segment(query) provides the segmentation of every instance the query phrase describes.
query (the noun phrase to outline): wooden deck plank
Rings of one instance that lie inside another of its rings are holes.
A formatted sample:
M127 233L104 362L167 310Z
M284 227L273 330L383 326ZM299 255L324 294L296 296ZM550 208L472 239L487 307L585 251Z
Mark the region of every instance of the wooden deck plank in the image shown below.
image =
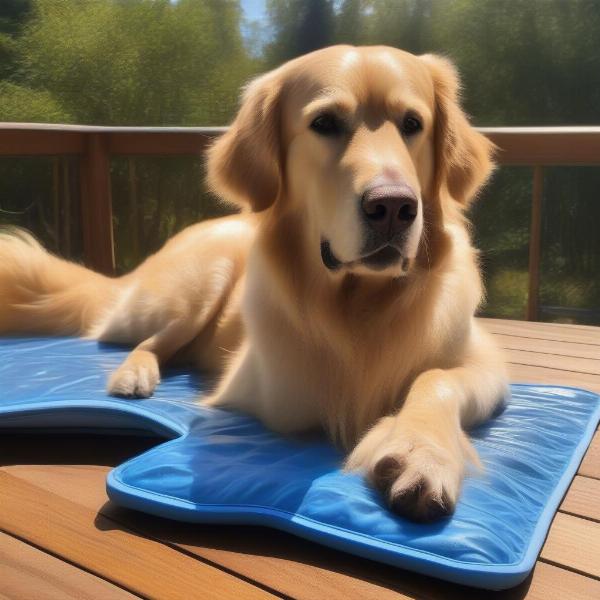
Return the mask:
M304 600L322 597L335 599L355 598L379 600L409 598L448 599L479 598L478 591L445 583L333 551L280 532L253 527L195 526L168 521L107 504L104 482L108 467L89 467L78 465L19 465L3 468L6 472L40 488L40 492L58 493L68 498L73 497L93 511L98 511L127 528L180 547L191 553L243 576L258 581L282 594ZM600 583L550 565L538 564L532 578L510 592L493 594L499 598L532 598L542 600L569 598L589 598L588 592L600 589ZM548 595L548 590L555 590L565 595ZM86 490L83 495L77 490Z
M23 444L19 450L18 435L2 449L3 464L17 464L0 469L0 529L18 513L17 524L28 536L12 533L136 593L147 596L173 598L184 589L210 590L201 597L247 597L246 588L265 597L272 592L304 600L316 597L383 600L409 598L433 600L480 599L481 591L457 586L337 552L280 532L257 527L189 526L122 509L107 501L104 484L108 466L90 466L86 463L117 464L132 454L132 442L122 437L102 444L86 441L83 435L76 441L78 465L25 465L42 457L50 462L63 462L73 455L73 441ZM519 587L500 593L485 593L486 598L551 600L600 598L600 518L600 432L596 436L558 513L533 575ZM512 381L573 386L600 392L600 373L596 365L600 357L600 328L482 319L483 324L491 331L509 356ZM13 480L7 496L4 476Z
M538 562L535 569L528 588L528 583L506 591L492 594L488 597L506 600L590 600L600 598L600 581L542 562ZM439 600L444 600L444 596L440 596ZM487 594L480 598L488 598Z
M511 598L548 600L552 598L559 600L578 598L588 600L596 596L585 595L592 591L600 591L600 582L552 565L538 563L534 572L524 583L510 590L499 592L488 592L449 583L339 553L276 531L267 531L254 528L223 532L223 527L202 528L205 532L200 539L197 532L184 532L184 526L177 524L174 532L172 523L130 511L111 505L112 515L126 523L134 521L141 530L149 531L158 538L170 539L174 536L182 536L177 543L189 551L212 560L243 574L263 577L263 582L283 594L301 600L312 600L316 598L375 600L398 600L406 598L429 600L478 600L483 597L504 600ZM244 542L233 538L241 535L247 537ZM548 590L556 590L557 595L547 596ZM276 552L268 549L274 547L283 549Z
M35 599L40 600L96 600L100 598L107 600L133 600L138 597L92 574L78 568L4 533L0 532L0 598L15 600Z
M479 318L479 322L491 333L498 333L508 335L516 335L533 339L553 340L559 342L563 342L580 343L592 345L600 345L600 328L584 326L563 325L559 324L504 320L496 319Z
M560 507L561 511L594 520L600 521L600 480L587 477L576 476L573 481Z
M507 349L505 353L509 362L526 366L533 366L549 368L559 371L564 371L595 375L600 375L600 360L543 353L527 350L523 350Z
M111 520L68 498L78 499L79 489L67 497L47 492L40 498L40 488L0 469L0 529L78 565L137 594L150 598L190 598L190 590L201 590L202 597L227 600L233 597L262 599L274 596L215 567L197 560L172 548L132 533L115 525Z
M390 590L384 583L370 581L355 567L363 561L278 532L255 527L198 526L173 522L122 509L108 502L105 487L105 478L110 468L78 465L17 465L4 467L0 470L39 488L43 492L58 494L67 498L76 497L77 501L90 510L98 512L111 520L151 538L179 547L194 555L211 562L294 598L307 599L325 597L335 600L357 597L378 600L410 598L401 591L406 584L402 579L412 582L415 576L395 571L396 578L388 577L388 585L394 585ZM366 561L366 572L372 563ZM319 567L319 557L324 563Z
M569 331L586 332L598 335L598 327L596 326L579 324L565 323L558 323L534 321L526 321L510 319L502 319L483 317L479 317L480 321L494 325L505 325L516 328L526 328L536 330L541 330L539 329L558 331L556 330Z
M600 376L586 373L579 373L568 371L560 371L550 368L509 363L508 365L510 380L514 383L532 383L550 385L560 385L574 387L591 391L596 393L600 393Z
M600 431L597 431L590 445L579 469L578 474L584 476L597 479L600 479Z
M557 343L555 340L535 339L527 337L521 337L516 330L515 332L510 334L494 333L493 336L497 343L503 348L507 350L518 350L531 351L562 356L600 360L600 345L587 344L562 341Z
M568 567L579 573L592 576L600 579L600 523L587 520L563 513L557 513L540 556L544 559L556 564Z

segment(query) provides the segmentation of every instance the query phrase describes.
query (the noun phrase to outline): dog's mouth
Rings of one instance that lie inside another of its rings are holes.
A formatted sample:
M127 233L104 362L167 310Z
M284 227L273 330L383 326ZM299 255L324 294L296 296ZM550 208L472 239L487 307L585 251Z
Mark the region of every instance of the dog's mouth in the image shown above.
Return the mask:
M370 268L376 270L382 270L394 264L402 258L400 251L397 248L387 245L382 248L360 259L361 263Z
M321 240L321 256L323 263L328 270L335 271L343 267L351 267L359 265L363 265L368 268L375 271L381 271L397 263L402 259L402 269L405 270L408 265L409 260L406 258L403 259L401 251L394 246L388 244L381 247L375 251L367 254L355 260L347 262L343 262L336 257L331 247L330 242L326 240Z

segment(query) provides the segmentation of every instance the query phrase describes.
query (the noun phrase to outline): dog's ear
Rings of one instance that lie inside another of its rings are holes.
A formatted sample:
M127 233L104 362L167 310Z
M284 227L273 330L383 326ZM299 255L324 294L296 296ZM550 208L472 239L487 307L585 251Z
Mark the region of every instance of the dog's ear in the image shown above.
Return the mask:
M279 104L280 88L279 77L273 72L256 78L246 87L238 114L226 133L218 139L208 151L207 178L209 187L225 200L241 207L249 205L253 211L257 212L268 208L277 198L281 182L280 147L280 109Z
M473 128L460 106L459 94L460 90L460 82L456 69L450 60L439 56L428 54L420 57L428 66L433 79L435 99L435 142L436 187L445 186L451 196L462 205L467 206L490 175L493 169L492 157L496 148L493 143Z

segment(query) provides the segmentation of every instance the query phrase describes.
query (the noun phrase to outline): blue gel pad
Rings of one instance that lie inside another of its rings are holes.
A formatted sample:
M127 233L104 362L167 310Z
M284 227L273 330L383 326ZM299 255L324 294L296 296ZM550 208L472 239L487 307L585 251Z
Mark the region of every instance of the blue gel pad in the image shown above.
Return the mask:
M203 386L201 378L184 371L167 371L153 398L146 400L122 400L106 396L105 383L108 374L127 356L125 350L72 338L0 339L0 428L152 432L170 439L115 468L108 476L108 494L115 503L159 516L196 523L234 523L270 526L349 553L458 583L490 589L504 589L520 583L532 569L557 507L576 471L600 418L599 396L576 389L535 385L512 385L512 395L503 413L470 433L486 471L467 478L454 515L432 524L416 524L387 511L381 497L358 475L341 472L342 456L323 439L288 439L272 433L255 420L245 415L202 407L195 401Z

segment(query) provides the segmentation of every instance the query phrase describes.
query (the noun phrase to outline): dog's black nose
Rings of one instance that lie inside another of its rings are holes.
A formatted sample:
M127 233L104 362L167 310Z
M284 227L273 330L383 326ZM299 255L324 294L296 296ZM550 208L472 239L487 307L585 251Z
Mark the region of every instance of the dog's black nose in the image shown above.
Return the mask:
M363 212L370 226L388 239L392 238L397 234L409 228L418 214L418 201L415 193L409 185L399 184L377 186L368 190L363 194L361 204Z

